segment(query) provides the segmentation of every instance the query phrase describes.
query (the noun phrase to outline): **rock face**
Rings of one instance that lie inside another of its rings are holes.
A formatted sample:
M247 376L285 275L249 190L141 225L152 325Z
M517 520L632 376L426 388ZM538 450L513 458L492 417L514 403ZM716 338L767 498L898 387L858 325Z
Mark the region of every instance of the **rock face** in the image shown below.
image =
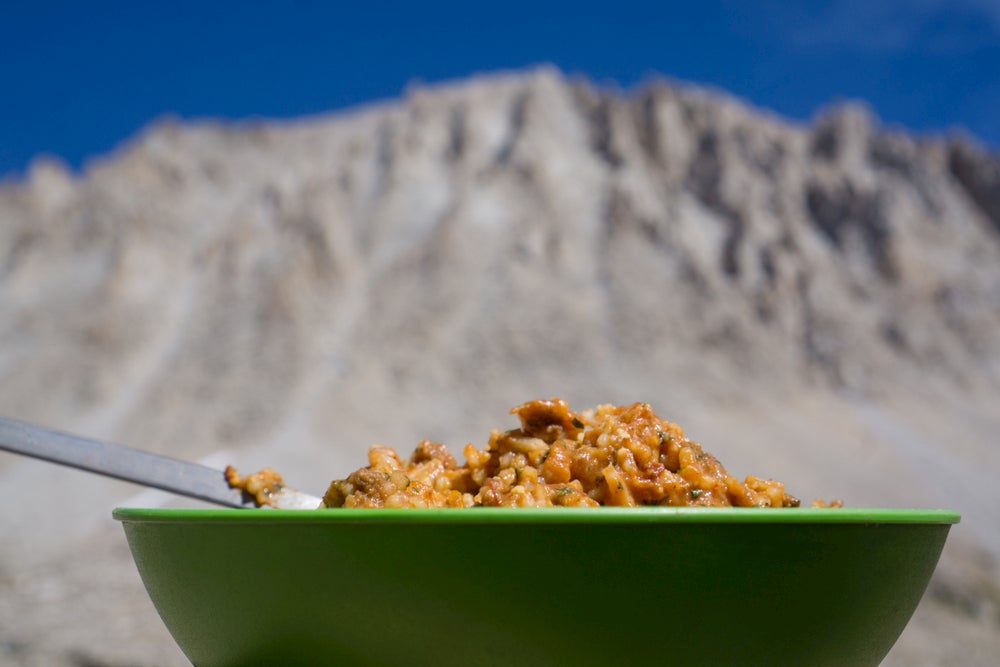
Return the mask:
M1000 386L1000 160L966 138L923 139L884 129L863 107L842 106L801 128L717 93L659 81L625 95L541 69L410 91L401 102L289 123L157 123L118 151L73 177L54 162L39 161L25 182L0 185L0 410L6 414L195 459L223 449L240 467L274 464L299 486L313 489L363 463L365 448L378 440L407 451L423 436L446 441L457 452L466 440L483 441L511 406L537 396L562 395L578 406L643 400L684 426L738 474L756 471L852 504L944 505L966 513L927 600L886 664L934 664L946 649L948 664L988 664L997 654L1000 592L990 563L999 555L996 433L1000 420L992 400ZM26 494L36 485L57 485L73 498L56 538L38 525L61 498L14 521L15 534L42 546L44 558L28 559L13 546L1 550L0 661L25 664L181 661L166 636L121 626L131 638L111 650L86 639L94 618L54 611L68 596L92 594L84 583L97 566L67 565L60 604L45 601L33 577L53 578L72 553L87 548L134 577L105 513L131 490L9 457L0 459L1 481ZM132 579L127 604L141 606L142 587Z

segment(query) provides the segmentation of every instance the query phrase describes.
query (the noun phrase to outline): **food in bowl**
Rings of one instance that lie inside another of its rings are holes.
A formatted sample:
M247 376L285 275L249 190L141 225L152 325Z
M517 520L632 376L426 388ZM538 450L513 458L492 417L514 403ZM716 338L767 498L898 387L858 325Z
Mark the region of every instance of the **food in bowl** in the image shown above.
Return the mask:
M444 444L423 440L405 462L392 447L377 445L369 449L369 465L351 473L347 478L333 481L324 495L322 508L536 507L661 506L736 507L799 507L800 500L786 491L783 483L750 475L741 482L699 444L687 438L679 425L659 418L647 402L621 406L603 405L581 412L572 411L565 400L554 398L529 401L510 410L520 420L520 428L492 432L484 450L467 444L463 451L467 462L460 466ZM265 504L273 491L280 488L281 480L271 469L242 478L230 467L226 478ZM817 500L813 506L827 505Z

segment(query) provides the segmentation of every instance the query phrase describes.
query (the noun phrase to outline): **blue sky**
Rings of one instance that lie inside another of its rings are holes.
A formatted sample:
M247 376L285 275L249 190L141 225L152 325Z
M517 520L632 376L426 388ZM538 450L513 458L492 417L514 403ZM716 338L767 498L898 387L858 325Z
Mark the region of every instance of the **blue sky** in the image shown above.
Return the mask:
M345 3L329 2L99 2L24 2L0 13L0 178L19 178L37 154L57 155L76 170L85 166L89 158L108 153L148 123L167 114L184 118L287 118L330 111L399 96L411 83L450 80L478 73L550 63L568 73L627 90L656 75L724 89L750 103L795 120L807 120L833 102L852 98L866 101L885 124L935 134L962 128L995 150L1000 146L1000 0L830 0L810 2L708 0L673 2L502 2Z

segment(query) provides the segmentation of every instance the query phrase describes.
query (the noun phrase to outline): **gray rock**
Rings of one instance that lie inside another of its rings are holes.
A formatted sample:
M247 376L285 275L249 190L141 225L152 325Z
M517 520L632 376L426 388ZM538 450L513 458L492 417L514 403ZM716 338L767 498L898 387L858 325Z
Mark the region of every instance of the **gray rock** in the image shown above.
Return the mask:
M0 184L0 412L181 457L279 468L295 486L320 493L328 481L362 465L367 446L379 441L407 451L424 437L445 441L456 452L468 441L483 443L491 427L507 427L507 409L532 397L560 395L578 406L643 400L684 427L735 472L776 476L802 496L843 497L850 505L947 506L965 513L929 595L886 664L982 665L999 655L995 560L1000 554L996 392L1000 379L1000 160L967 137L923 138L883 128L869 110L853 104L834 108L804 128L716 92L655 80L633 92L608 91L545 68L410 90L401 101L291 122L185 123L165 118L77 175L52 161L37 161L25 182ZM184 664L148 603L108 511L136 489L4 455L0 460L0 482L9 493L34 500L5 512L6 545L0 546L0 662L7 664ZM147 494L130 502L167 502Z

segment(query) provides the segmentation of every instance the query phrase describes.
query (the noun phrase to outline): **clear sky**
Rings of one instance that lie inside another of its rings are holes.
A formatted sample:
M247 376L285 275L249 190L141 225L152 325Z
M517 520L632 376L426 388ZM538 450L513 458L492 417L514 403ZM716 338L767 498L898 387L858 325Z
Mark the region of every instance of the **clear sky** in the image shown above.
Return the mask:
M570 75L583 75L600 84L628 89L655 75L724 89L751 103L795 120L807 120L828 104L845 99L865 100L885 124L931 134L963 128L994 149L1000 148L1000 0L866 0L783 1L688 0L682 3L609 0L592 6L584 2L467 1L388 3L213 1L51 2L40 0L0 10L0 178L18 178L36 154L56 155L78 170L90 157L106 153L157 117L286 118L329 111L399 96L410 83L456 79L476 73L551 63Z

